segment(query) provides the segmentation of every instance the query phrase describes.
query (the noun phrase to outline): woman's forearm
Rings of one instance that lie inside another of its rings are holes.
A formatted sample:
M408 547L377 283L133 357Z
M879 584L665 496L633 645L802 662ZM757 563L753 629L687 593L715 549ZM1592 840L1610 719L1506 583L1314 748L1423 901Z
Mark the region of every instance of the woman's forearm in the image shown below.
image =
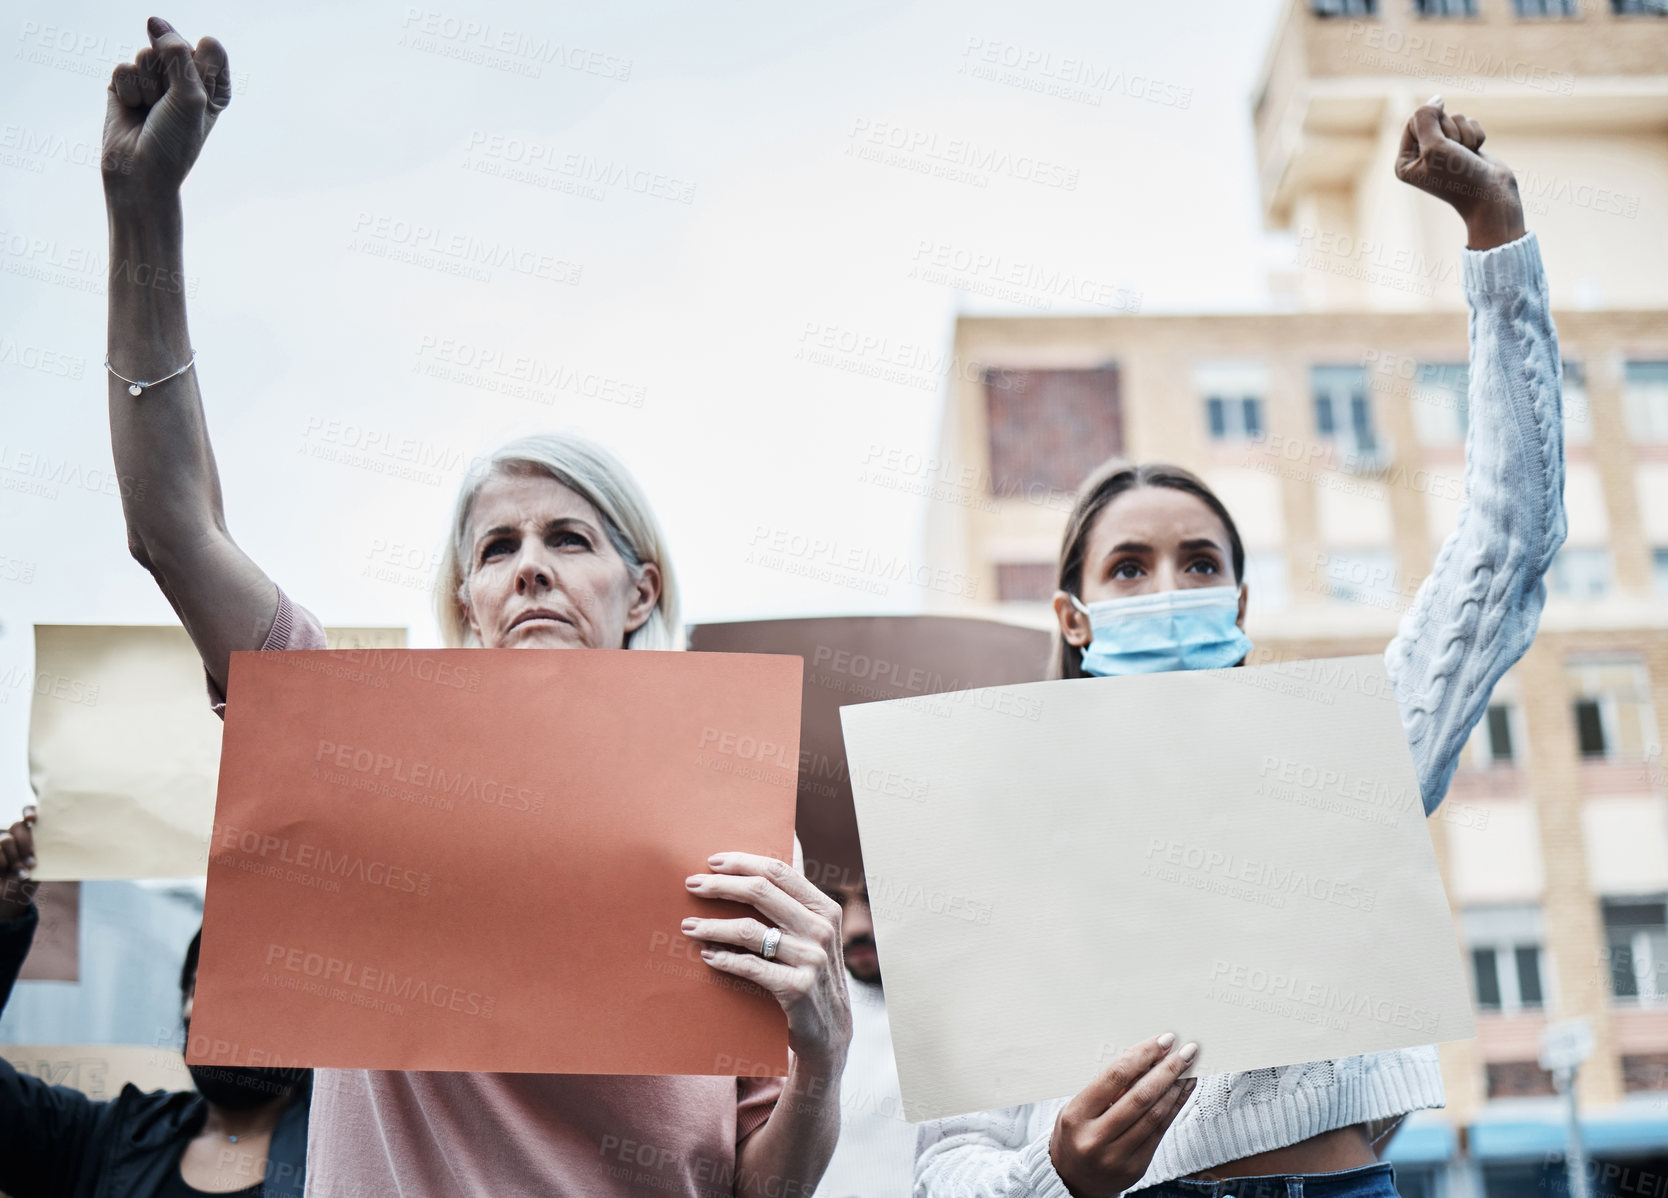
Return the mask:
M207 434L195 369L134 395L114 374L107 378L113 454L118 475L135 482L122 493L131 546L150 565L172 554L180 541L199 539L204 531L223 528L218 478ZM148 381L167 376L190 359L183 260L183 220L178 196L141 204L111 203L109 214L108 360L113 370L129 379Z
M734 1192L740 1198L805 1198L813 1193L833 1154L840 1129L840 1084L843 1060L817 1066L798 1056L793 1056L783 1092L765 1125L752 1135L738 1153Z
M131 378L152 378L178 367L181 353L190 356L183 277L183 213L178 195L141 203L112 201L107 212L109 231L109 304L108 337L113 366Z

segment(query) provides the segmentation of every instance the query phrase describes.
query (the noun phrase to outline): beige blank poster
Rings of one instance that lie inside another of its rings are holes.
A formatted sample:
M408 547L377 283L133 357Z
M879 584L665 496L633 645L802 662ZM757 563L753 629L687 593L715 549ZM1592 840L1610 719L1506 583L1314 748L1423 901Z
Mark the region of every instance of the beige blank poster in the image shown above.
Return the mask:
M1474 1025L1450 915L1424 819L1411 759L1382 659L1359 657L1236 669L1038 683L842 708L841 712L904 1105L914 1121L1074 1094L1125 1046L1167 1030L1200 1042L1199 1073L1232 1072L1471 1037Z
M195 1089L179 1046L97 1045L20 1045L0 1044L0 1057L8 1061L18 1072L79 1091L98 1102L117 1098L125 1084L131 1083L141 1090L189 1091Z
M57 880L196 876L205 874L218 777L221 722L210 709L201 662L185 631L177 626L36 625L35 674L29 742L30 775L39 810L35 833L40 879ZM393 648L405 645L405 629L396 628L327 629L331 648Z

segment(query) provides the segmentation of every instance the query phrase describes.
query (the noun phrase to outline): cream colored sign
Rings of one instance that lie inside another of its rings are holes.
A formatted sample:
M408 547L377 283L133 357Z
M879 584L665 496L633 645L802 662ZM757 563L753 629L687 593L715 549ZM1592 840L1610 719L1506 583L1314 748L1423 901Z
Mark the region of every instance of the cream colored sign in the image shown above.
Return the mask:
M35 831L39 878L57 880L196 876L205 874L215 805L222 723L211 711L201 662L185 631L177 626L38 625L29 750L31 780L40 812ZM397 628L327 628L330 648L403 648L406 630Z
M1453 924L1427 831L1411 758L1382 658L1358 657L1247 668L1038 683L851 706L840 710L905 1110L916 1121L1074 1094L1126 1046L1167 1030L1202 1044L1197 1072L1231 1072L1467 1038L1475 1032Z
M116 1098L126 1083L143 1090L189 1091L195 1088L179 1048L120 1045L24 1045L0 1044L0 1055L19 1072L53 1085L61 1085L79 1091L94 1100L103 1101Z

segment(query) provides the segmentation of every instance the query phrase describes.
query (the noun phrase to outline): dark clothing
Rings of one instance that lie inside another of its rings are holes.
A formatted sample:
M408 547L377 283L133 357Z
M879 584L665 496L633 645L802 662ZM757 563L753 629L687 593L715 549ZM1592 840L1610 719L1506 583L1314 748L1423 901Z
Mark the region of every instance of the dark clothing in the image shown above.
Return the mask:
M153 1198L201 1198L209 1192L199 1190L189 1185L184 1179L177 1165L183 1150L183 1144L181 1154L175 1157L176 1167L171 1171ZM217 1193L213 1198L265 1198L265 1192L261 1183L244 1189Z
M200 1130L207 1116L207 1103L197 1092L142 1092L129 1083L113 1101L95 1101L80 1092L19 1073L0 1058L0 1190L12 1198L156 1198L170 1182L180 1180L177 1164L186 1143ZM309 1099L304 1092L285 1110L272 1136L262 1198L302 1198ZM0 923L0 1011L4 1007L38 925L38 912L33 905L22 916Z

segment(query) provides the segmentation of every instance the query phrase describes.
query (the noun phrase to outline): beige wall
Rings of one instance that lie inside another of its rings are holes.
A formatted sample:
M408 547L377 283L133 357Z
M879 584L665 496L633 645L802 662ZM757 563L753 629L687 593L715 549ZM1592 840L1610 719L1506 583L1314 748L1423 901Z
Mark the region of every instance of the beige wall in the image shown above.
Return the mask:
M1658 234L1668 220L1668 20L1614 17L1605 4L1584 4L1581 19L1518 19L1507 0L1481 0L1478 20L1419 18L1408 4L1386 4L1378 18L1322 20L1293 0L1268 59L1255 117L1260 182L1268 225L1297 235L1297 261L1270 285L1306 308L1402 311L1463 307L1458 261L1465 234L1458 217L1438 200L1416 193L1395 179L1392 168L1405 120L1434 93L1443 94L1449 112L1476 117L1490 134L1489 150L1514 168L1528 223L1541 239L1553 300L1560 308L1658 308L1668 303L1668 239Z
M1031 318L967 318L958 323L955 352L964 358L1007 367L1080 368L1118 362L1129 453L1138 459L1173 459L1222 484L1251 551L1285 553L1293 604L1325 603L1313 586L1316 554L1345 548L1395 550L1403 581L1420 579L1457 516L1463 460L1460 445L1425 445L1415 429L1413 373L1420 363L1465 360L1464 317L1457 313L1309 314L1247 316ZM1621 415L1621 362L1626 358L1668 357L1668 312L1556 312L1563 354L1587 366L1594 444L1570 450L1566 481L1571 545L1610 546L1619 594L1649 595L1650 548L1668 544L1668 451L1631 445ZM995 501L988 510L963 504L929 503L926 560L973 574L981 596L995 598L995 561L1054 561L1067 508L1057 497L1049 502ZM1325 467L1325 456L1313 457L1309 368L1324 362L1368 365L1379 432L1395 449L1390 483ZM1263 412L1270 434L1303 455L1296 464L1266 447L1210 443L1197 382L1201 366L1238 358L1264 362L1269 386ZM982 383L953 380L944 425L943 456L978 467L988 464ZM982 605L935 594L936 610L980 609ZM1363 628L1377 626L1383 613L1357 612ZM1549 616L1566 604L1554 599Z

